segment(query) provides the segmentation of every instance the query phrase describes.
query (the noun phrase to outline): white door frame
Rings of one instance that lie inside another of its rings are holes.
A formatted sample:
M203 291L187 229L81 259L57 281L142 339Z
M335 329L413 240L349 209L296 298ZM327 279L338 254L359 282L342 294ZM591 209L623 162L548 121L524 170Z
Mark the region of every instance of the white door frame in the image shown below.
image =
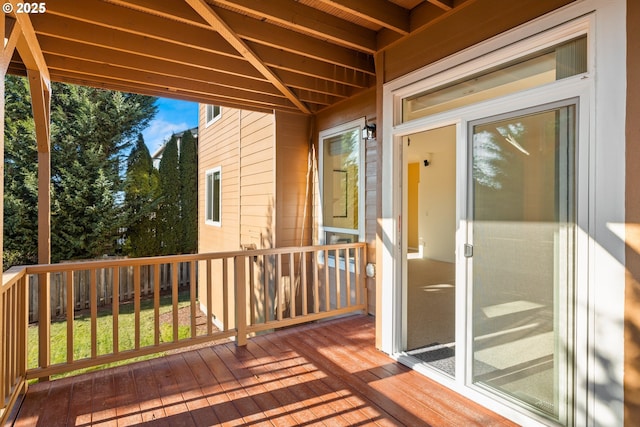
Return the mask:
M592 425L602 419L623 420L622 398L606 402L597 391L598 384L606 384L618 396L622 395L622 350L624 343L622 324L624 301L624 240L615 238L615 228L624 221L624 109L625 29L624 0L586 0L565 8L384 85L383 106L382 183L382 246L381 250L382 314L381 349L401 360L403 321L402 263L401 172L401 140L404 135L456 123L458 135L457 153L459 174L466 173L467 151L466 122L471 119L491 116L495 112L513 111L554 101L579 96L579 149L577 162L579 242L577 246L578 263L583 266L577 273L577 303L580 308L576 314L576 354L585 351L585 360L576 362L576 394L574 406L581 409L575 414L576 424ZM587 74L484 103L482 114L471 111L476 107L466 107L406 123L399 121L402 98L473 73L523 52L523 44L532 43L530 49L537 50L540 43L557 42L562 31L574 32L581 24L589 34L590 67ZM427 372L432 378L517 422L531 424L545 421L499 403L465 384L468 366L457 362L455 379ZM457 280L465 280L466 269L461 261L461 246L466 240L466 203L458 202L459 230L456 237ZM456 319L456 341L465 342L468 320L465 316L468 299L465 290L462 296L456 295L456 310L464 317ZM603 357L612 362L612 370L605 372L596 371L596 361ZM457 196L459 202L466 194L466 178L458 176ZM596 318L607 323L607 333L595 327ZM598 53L598 77L593 67L596 49ZM607 108L596 108L596 100ZM593 344L599 336L603 344Z

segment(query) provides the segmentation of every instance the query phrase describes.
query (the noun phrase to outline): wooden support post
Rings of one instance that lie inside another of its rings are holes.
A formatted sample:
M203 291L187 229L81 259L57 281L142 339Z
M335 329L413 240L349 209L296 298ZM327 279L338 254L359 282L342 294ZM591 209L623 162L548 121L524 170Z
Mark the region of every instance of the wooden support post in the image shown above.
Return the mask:
M237 340L237 346L245 346L247 343L247 303L246 280L246 274L245 269L247 256L235 256L234 261L235 303L236 320Z

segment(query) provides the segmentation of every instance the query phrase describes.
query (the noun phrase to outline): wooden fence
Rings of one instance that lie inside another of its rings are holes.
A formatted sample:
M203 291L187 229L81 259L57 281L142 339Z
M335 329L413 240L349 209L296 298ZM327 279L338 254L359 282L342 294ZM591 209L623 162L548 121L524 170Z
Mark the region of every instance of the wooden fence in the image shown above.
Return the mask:
M66 317L68 300L67 293L67 272L50 273L50 297L51 319ZM76 270L72 272L74 287L73 296L75 310L84 310L90 308L90 275L88 270ZM96 288L97 306L107 306L112 304L113 298L114 269L110 268L97 269ZM119 267L119 287L118 298L120 302L134 300L134 266ZM36 323L39 319L39 308L38 275L31 275L29 279L29 323ZM153 297L154 289L154 270L149 266L142 266L141 271L141 297ZM164 264L160 266L160 275L159 288L161 293L171 291L171 264ZM191 278L189 263L178 263L178 281L179 287L189 286Z

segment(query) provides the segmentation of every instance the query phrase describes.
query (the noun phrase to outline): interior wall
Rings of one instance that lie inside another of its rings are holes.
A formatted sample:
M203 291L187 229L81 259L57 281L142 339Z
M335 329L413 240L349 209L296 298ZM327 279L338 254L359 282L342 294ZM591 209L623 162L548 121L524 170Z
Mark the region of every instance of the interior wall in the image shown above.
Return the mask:
M419 163L416 162L408 164L407 206L407 244L409 249L417 250L419 246L419 238L420 234L419 227L419 195L420 173Z
M420 168L421 177L419 187L420 196L419 203L419 236L425 242L424 257L435 260L454 263L455 261L456 202L456 172L455 135L450 142L449 149L432 154L429 166Z

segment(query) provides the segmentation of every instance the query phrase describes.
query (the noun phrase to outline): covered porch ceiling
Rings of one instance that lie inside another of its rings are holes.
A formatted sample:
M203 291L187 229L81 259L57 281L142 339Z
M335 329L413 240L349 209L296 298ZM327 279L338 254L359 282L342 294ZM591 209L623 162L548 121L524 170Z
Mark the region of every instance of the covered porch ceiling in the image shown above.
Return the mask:
M16 16L15 11L8 15L25 27L27 17L33 29L32 48L40 49L51 80L266 112L274 110L312 114L376 85L374 55L409 35L439 21L477 0L141 0L48 0L45 13ZM26 75L29 67L16 51L9 65L8 73ZM7 24L5 31L7 39L12 29Z

